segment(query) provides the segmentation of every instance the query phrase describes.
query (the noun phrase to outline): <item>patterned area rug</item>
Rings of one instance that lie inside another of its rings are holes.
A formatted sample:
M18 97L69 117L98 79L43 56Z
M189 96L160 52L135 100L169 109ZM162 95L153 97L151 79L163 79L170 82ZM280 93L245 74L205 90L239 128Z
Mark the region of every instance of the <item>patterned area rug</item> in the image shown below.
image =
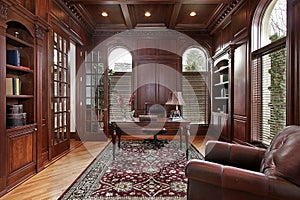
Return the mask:
M121 142L121 149L116 152L116 159L112 161L112 143L109 144L97 157L91 164L59 199L98 199L102 200L111 199L151 199L155 200L162 199L186 199L187 180L184 171L187 160L184 153L185 145L180 149L179 141L175 140L170 141L164 147L158 148L148 143L144 143L140 140L126 140ZM189 159L193 158L202 159L201 154L190 144L189 151Z

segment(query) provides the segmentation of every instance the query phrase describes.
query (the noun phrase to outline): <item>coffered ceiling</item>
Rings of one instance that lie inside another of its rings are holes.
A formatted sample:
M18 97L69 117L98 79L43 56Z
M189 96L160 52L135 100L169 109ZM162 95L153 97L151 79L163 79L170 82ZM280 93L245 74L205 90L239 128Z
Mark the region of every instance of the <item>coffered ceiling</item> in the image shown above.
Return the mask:
M240 0L159 0L161 1L155 0L63 0L64 3L76 18L82 22L91 34L97 34L97 32L121 31L130 29L154 27L167 28L182 31L193 31L210 32L214 30L218 25L231 11ZM151 17L146 17L145 14L147 11L151 13ZM193 10L197 14L194 16L189 16ZM107 17L102 16L103 11L107 13Z

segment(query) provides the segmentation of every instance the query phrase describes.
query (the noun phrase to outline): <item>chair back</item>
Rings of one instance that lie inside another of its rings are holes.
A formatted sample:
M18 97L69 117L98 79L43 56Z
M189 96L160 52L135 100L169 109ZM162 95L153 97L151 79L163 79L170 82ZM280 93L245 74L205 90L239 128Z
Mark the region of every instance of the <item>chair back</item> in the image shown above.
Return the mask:
M146 114L151 115L157 115L159 119L160 118L166 118L167 116L167 114L166 109L164 105L159 104L147 103L149 102L145 103L146 110Z
M300 186L300 158L299 154L300 150L300 126L288 126L281 130L273 139L269 147L266 152L263 161L262 159L261 167L260 171L267 175L280 177L289 181L299 186Z

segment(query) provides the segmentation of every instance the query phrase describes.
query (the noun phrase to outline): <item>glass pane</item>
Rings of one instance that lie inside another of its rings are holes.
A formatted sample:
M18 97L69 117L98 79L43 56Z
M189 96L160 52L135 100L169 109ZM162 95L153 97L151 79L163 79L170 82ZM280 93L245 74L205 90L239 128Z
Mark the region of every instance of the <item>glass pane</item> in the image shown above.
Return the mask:
M57 87L57 82L54 82L54 89L53 87L54 91L54 95L55 97L58 96L58 87L57 89L58 85Z
M64 64L63 66L66 70L67 66L67 57L65 53L64 56Z
M58 128L57 121L58 121L57 116L57 114L54 114L54 127L55 129Z
M64 96L62 97L67 97L67 84L64 84Z
M280 130L286 126L286 61L286 53L285 49L283 49L273 53L263 56L262 61L262 107L262 125L263 139L263 143L269 144L272 139Z
M92 76L90 75L86 75L86 84L87 86L91 86L91 80Z
M273 0L275 1L271 1L271 2L264 14L264 16L262 22L261 33L262 31L261 38L261 47L265 46L278 39L286 36L286 32L287 24L286 22L287 10L286 0Z
M59 49L61 52L62 48L62 37L59 36Z
M86 98L86 106L91 106L91 99L90 98Z
M54 49L54 59L53 57L54 61L54 65L57 65L58 63L58 54L57 49Z
M91 64L89 63L85 63L85 70L86 74L91 74L92 72L91 68Z
M58 66L62 67L62 53L60 52L58 53L59 57L59 65Z
M86 87L86 97L91 97L91 87Z
M67 124L67 115L68 114L64 113L64 122L63 126L66 126Z
M67 42L64 38L64 48L63 53L65 53L66 55L67 51Z
M112 69L113 71L120 72L132 72L132 56L130 52L127 49L123 48L120 47L113 50L109 55L108 59L109 69Z
M185 72L197 72L201 71L206 72L207 70L207 59L205 53L201 49L197 48L188 48L184 53L182 57L182 64L183 68L182 71Z

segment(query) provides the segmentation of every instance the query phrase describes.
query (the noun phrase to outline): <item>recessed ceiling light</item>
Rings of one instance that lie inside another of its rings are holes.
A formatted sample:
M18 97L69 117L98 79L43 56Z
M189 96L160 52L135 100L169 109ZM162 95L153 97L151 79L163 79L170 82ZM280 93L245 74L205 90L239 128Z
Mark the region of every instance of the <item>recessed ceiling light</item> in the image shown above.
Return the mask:
M103 12L100 14L104 17L107 17L108 15L108 13L107 12Z
M196 16L196 12L194 11L192 11L189 15L192 17Z
M150 17L151 15L152 14L148 11L146 11L145 14L146 17Z

